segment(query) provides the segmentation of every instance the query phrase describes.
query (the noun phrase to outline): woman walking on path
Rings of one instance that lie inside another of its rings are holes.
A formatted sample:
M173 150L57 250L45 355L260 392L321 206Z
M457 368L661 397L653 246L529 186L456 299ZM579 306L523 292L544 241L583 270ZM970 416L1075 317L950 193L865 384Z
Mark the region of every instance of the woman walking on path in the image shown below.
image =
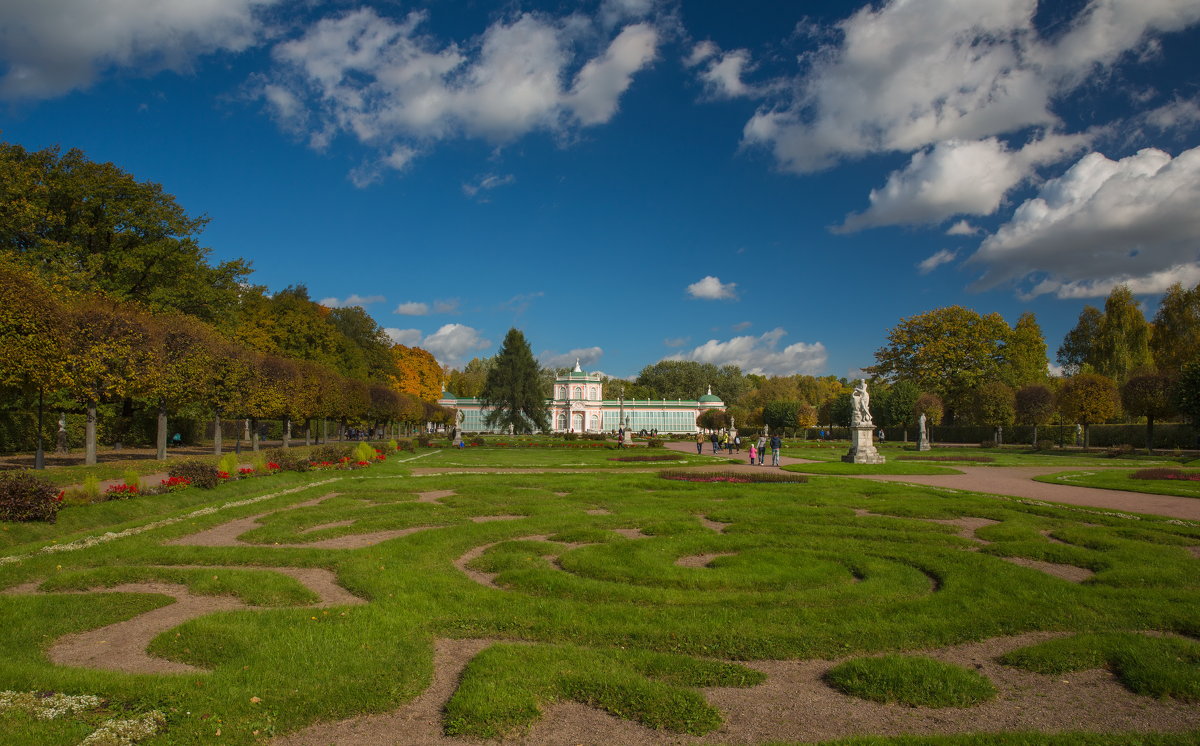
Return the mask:
M767 441L766 435L760 435L757 442L757 450L760 455L765 453L765 449ZM764 465L765 459L760 459L760 465Z

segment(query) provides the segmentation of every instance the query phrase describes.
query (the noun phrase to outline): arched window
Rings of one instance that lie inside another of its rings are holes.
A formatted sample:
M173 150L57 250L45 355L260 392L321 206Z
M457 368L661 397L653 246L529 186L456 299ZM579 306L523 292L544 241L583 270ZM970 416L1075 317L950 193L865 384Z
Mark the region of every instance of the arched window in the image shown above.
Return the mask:
M558 417L558 425L557 429L561 431L565 431L567 426L567 418L565 414L560 414Z
M598 387L590 387L590 398L593 400L599 400L599 391Z
M599 420L597 415L592 415L590 419L589 431L594 432L599 431Z
M559 398L564 400L567 396L567 386L559 386Z
M583 399L582 392L582 388L577 386L574 391L574 398L579 399Z

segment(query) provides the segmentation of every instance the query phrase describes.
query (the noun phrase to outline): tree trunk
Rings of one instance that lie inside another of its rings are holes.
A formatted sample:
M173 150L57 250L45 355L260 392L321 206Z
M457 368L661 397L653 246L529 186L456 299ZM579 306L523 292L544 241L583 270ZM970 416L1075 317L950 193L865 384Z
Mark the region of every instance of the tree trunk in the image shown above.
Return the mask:
M347 421L345 417L342 417L339 423L338 430L338 442L344 442L346 433Z
M214 455L218 456L222 456L223 443L222 420L219 412L214 414L214 428L213 441Z
M249 439L251 443L252 450L256 452L260 450L260 447L257 418L251 418L247 420L247 426L249 433Z
M97 405L94 401L87 404L87 410L85 432L85 465L95 465L97 461L96 434L97 424Z
M312 446L312 418L307 418L304 425L305 441L305 446Z
M164 405L160 403L157 409L156 453L156 459L161 460L166 459L167 441L167 411Z
M282 440L283 448L290 448L291 434L291 417L285 417L284 422L284 426Z
M321 438L320 442L323 444L328 444L328 422L327 418L323 417L321 419Z
M1032 445L1036 450L1038 443L1038 425L1035 424L1033 427L1033 441Z
M1084 436L1083 448L1085 452L1089 450L1090 438L1090 424L1084 424L1083 434Z
M1148 455L1153 455L1153 428L1154 420L1153 416L1147 416L1147 429L1146 446Z
M43 405L43 391L39 387L38 394L38 424L37 441L35 457L35 464L34 468L40 470L45 468L43 433L44 406Z

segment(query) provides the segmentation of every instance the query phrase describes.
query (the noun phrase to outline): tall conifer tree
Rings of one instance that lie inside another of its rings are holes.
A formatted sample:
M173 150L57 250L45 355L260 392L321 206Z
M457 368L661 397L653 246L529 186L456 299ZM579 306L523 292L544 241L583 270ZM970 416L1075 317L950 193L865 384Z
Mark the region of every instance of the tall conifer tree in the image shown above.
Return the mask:
M508 332L489 372L481 396L483 406L491 410L486 418L487 424L492 427L499 425L514 432L529 432L535 429L544 431L551 429L539 376L539 367L524 336L519 330L512 328Z

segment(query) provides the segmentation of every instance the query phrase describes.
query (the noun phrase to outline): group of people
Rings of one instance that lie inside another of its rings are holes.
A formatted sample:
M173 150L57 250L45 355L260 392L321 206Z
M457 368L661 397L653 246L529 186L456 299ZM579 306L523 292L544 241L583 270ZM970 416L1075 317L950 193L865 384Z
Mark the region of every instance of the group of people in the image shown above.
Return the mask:
M751 440L748 452L750 465L765 465L769 447L772 460L771 466L780 466L780 455L782 448L782 439L777 435L772 436L768 439L766 435L760 435L756 442ZM713 432L709 437L712 445L712 453L716 454L723 451L730 454L740 454L742 445L741 437L735 433L731 436L729 432L724 432L719 435ZM695 441L698 454L702 454L704 444L706 439L704 434L698 432Z

